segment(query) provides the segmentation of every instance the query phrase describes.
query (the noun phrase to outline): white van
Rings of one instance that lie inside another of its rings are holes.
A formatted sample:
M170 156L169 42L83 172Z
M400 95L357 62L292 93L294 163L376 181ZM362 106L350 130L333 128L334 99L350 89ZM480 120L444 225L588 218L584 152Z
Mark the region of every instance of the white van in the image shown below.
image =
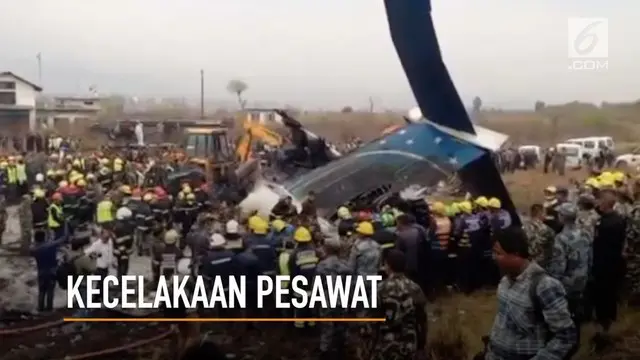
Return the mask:
M518 152L522 155L526 153L531 153L535 154L536 159L539 163L542 159L542 150L540 146L536 145L523 145L518 147Z
M560 143L555 146L556 151L565 155L566 162L565 163L565 167L571 169L577 169L582 166L583 158L583 149L580 145L572 143Z
M567 143L580 145L583 149L583 153L588 155L592 158L598 155L600 151L606 148L613 150L615 149L615 145L613 139L608 136L604 136L600 137L596 137L576 138L569 139L563 142Z

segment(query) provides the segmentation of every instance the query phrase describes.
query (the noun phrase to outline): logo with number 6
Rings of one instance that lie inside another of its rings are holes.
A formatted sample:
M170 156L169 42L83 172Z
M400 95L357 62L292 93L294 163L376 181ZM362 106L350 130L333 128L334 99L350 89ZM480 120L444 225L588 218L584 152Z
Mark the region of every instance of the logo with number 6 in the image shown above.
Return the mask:
M608 20L603 18L568 18L568 50L570 58L606 58L608 55Z

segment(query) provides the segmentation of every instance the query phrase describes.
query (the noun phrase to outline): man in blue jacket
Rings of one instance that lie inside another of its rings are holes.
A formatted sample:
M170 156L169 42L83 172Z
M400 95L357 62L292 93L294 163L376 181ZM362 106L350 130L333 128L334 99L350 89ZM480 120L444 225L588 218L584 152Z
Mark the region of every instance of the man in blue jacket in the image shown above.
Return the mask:
M36 261L38 282L38 312L49 312L53 310L53 305L56 282L57 258L57 254L59 247L67 239L63 238L55 241L46 242L42 239L36 239L37 241L30 252Z

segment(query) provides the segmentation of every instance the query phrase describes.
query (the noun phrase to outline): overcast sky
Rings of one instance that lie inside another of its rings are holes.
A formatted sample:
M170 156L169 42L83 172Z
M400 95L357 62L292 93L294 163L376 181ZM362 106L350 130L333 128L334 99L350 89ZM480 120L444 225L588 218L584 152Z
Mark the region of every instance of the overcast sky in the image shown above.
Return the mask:
M246 98L312 107L365 106L370 95L383 107L403 108L412 106L414 101L389 37L382 0L26 0L14 1L4 0L0 13L0 70L11 70L36 82L38 76L36 54L42 52L42 80L46 93L85 93L90 85L96 84L100 93L123 93L136 96L176 96L197 97L199 93L199 68L205 68L207 98L232 99L225 89L228 79L239 78L250 84ZM446 62L465 103L478 94L489 105L508 107L530 107L537 98L551 103L578 100L597 102L640 99L639 60L640 2L629 0L433 0L433 15ZM594 73L569 71L567 17L605 17L609 19L609 71Z

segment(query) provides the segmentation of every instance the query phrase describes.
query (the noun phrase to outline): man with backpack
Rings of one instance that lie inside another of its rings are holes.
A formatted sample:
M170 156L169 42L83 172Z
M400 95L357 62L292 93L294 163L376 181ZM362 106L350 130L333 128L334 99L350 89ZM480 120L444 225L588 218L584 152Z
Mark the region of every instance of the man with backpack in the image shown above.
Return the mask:
M498 310L490 333L485 360L525 360L536 359L561 360L565 359L577 342L576 329L569 310L564 287L561 282L551 277L534 261L529 260L527 236L520 227L511 227L496 235L494 250L494 257L499 267L505 275L501 280L497 290Z

